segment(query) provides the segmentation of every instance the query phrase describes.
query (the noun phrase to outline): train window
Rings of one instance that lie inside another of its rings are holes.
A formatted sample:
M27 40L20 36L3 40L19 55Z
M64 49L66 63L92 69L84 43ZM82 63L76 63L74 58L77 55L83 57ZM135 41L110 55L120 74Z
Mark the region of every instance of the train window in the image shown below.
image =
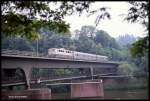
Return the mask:
M59 52L63 52L63 50L59 50Z

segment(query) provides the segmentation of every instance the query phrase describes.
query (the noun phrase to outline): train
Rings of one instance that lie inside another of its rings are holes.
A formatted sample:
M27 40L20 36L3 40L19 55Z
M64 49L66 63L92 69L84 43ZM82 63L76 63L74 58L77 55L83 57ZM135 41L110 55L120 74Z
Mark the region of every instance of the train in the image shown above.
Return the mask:
M58 58L63 58L77 60L93 61L100 62L107 62L108 61L108 57L107 56L99 55L92 54L86 53L75 51L68 50L64 48L51 48L49 49L48 50L48 55L49 57Z

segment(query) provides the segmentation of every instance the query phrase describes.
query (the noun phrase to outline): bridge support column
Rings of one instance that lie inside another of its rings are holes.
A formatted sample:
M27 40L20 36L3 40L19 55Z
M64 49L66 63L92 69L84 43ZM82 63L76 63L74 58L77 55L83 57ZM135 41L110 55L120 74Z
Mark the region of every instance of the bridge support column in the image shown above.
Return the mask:
M30 80L31 68L27 67L22 67L22 68L24 71L26 79L27 89L30 89Z
M93 74L93 68L91 66L90 70L92 79L93 81L93 76L94 72Z

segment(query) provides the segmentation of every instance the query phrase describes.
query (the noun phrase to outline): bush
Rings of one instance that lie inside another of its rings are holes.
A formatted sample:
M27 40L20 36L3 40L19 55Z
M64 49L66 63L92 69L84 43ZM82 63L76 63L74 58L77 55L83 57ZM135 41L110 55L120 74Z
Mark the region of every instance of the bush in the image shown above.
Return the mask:
M136 67L126 62L122 62L118 67L118 74L123 75L132 75L133 73L136 69Z

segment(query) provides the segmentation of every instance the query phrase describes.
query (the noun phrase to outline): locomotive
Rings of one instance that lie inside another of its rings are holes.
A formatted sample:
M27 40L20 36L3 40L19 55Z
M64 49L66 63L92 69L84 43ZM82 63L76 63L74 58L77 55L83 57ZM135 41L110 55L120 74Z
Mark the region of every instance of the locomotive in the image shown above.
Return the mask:
M107 62L108 61L108 57L106 56L92 54L80 52L68 50L63 48L51 48L49 49L48 50L48 55L49 57L58 58L64 58L78 60L95 61L98 62Z

